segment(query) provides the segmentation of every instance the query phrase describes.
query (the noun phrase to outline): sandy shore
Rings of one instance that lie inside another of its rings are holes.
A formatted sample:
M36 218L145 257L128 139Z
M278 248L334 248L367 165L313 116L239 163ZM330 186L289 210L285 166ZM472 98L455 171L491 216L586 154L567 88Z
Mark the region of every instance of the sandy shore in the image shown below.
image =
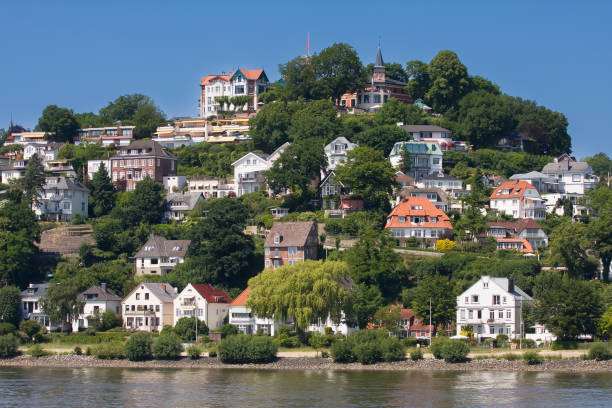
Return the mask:
M494 359L478 360L473 360L467 363L451 364L438 360L427 359L419 361L406 360L401 362L385 363L364 366L358 363L348 364L335 364L328 358L297 357L297 358L280 357L275 362L267 364L253 364L235 365L223 364L216 358L204 357L198 360L191 360L186 358L170 361L159 361L133 362L125 360L100 360L92 356L56 355L37 358L25 355L9 359L0 359L0 367L60 367L67 368L90 367L115 368L170 368L193 369L255 369L278 370L373 370L409 371L414 370L451 371L546 371L569 372L612 372L612 361L597 361L577 359L551 360L545 360L539 365L530 366L520 360L511 361Z

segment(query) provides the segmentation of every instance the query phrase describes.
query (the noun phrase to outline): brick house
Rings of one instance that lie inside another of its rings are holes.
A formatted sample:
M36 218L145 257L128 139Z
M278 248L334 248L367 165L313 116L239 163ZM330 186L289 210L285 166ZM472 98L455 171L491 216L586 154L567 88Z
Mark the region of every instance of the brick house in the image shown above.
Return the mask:
M296 262L303 262L307 259L317 260L318 244L318 231L317 224L311 220L307 222L275 222L272 227L266 239L264 246L264 250L265 268L276 268L288 264L293 264Z
M111 166L110 175L113 183L118 190L129 191L134 190L136 183L148 176L157 182L162 183L165 176L177 176L177 158L156 142L151 140L138 140L131 143L129 146L121 147L116 155L110 158Z

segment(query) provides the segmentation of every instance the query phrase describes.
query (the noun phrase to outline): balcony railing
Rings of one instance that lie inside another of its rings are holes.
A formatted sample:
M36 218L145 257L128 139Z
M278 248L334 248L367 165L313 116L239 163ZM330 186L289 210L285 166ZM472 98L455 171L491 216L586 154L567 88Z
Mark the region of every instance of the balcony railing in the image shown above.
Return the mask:
M136 316L134 315L143 316L154 316L155 314L156 313L152 310L136 310L132 311L124 311L124 313L123 314L127 316Z

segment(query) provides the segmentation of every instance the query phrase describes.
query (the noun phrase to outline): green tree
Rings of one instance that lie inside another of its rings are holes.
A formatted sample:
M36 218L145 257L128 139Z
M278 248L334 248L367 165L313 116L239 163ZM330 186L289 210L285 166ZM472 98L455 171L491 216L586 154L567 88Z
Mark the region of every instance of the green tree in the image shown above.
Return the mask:
M359 146L347 154L347 162L335 168L336 180L340 182L354 194L360 196L364 201L366 209L374 209L378 208L387 209L388 205L388 196L392 193L396 183L394 182L395 173L389 161L384 157L382 152L375 150L371 147Z
M362 146L370 147L383 153L385 157L389 155L395 143L403 141L407 141L412 139L412 136L402 128L395 125L383 125L367 129L359 133L355 136L355 140Z
M151 103L140 106L132 118L129 122L135 125L134 132L134 139L152 138L158 126L164 125L166 121L164 114L155 104Z
M0 288L0 322L6 322L11 323L17 326L21 320L22 315L21 310L21 294L19 289L14 286L7 286Z
M272 167L265 174L267 182L272 191L276 194L288 189L294 192L298 192L303 196L305 196L313 179L320 177L321 169L326 167L327 161L324 151L323 141L310 140L297 142L288 147L274 163Z
M420 124L424 122L424 118L420 109L414 105L410 105L402 102L397 99L392 97L384 104L374 116L374 124L379 126L384 125L395 125L399 122L403 122L405 124Z
M250 134L255 149L261 150L267 153L271 153L277 148L289 140L288 131L291 122L292 108L284 102L276 101L263 106L257 115L249 120Z
M24 176L18 180L18 184L22 189L24 193L23 197L28 204L38 205L40 202L40 197L45 181L45 176L43 164L37 154L35 154L29 159Z
M115 192L110 178L104 164L101 164L100 168L94 175L89 185L90 189L90 205L94 216L99 217L108 214L113 208L115 197Z
M339 322L349 298L349 290L345 279L348 275L348 270L344 262L330 261L326 262L309 260L302 263L297 263L293 265L285 265L279 268L265 270L249 281L250 292L247 304L256 315L267 318L274 318L280 320L292 318L298 329L304 330L314 321L320 319L325 322L329 316L333 322Z
M288 100L296 100L300 98L307 99L317 99L323 95L316 94L315 86L316 82L316 76L311 58L300 56L284 64L279 65L279 71L286 84L284 85L280 94L285 96Z
M560 265L567 267L569 275L574 278L592 279L594 271L587 255L588 241L586 238L588 228L585 224L572 222L569 218L552 231L549 237L550 243L551 261L555 266Z
M174 328L174 332L184 341L190 341L195 340L196 335L196 317L184 317L178 320ZM205 322L198 319L197 326L197 331L199 336L206 335L210 332Z
M364 329L371 320L378 309L383 306L384 302L380 289L375 285L355 284L350 293L349 304L346 311L347 322L351 325Z
M330 98L337 103L342 95L347 92L354 92L362 88L366 80L362 63L353 47L344 43L334 43L333 45L322 50L319 54L312 57L312 62L317 82L316 86L320 89L319 94Z
M291 118L291 123L287 131L290 140L295 141L317 139L327 143L335 138L340 128L340 124L336 116L336 107L328 100L318 100L307 104L302 108L294 112Z
M375 314L373 320L374 324L378 325L394 335L398 336L402 329L401 322L400 312L401 308L396 306L394 307L382 306L384 307L379 308Z
M507 100L504 96L497 94L493 94L482 90L469 93L459 101L458 108L459 134L469 140L476 148L489 147L494 146L500 136L509 136L514 130L517 124L507 104Z
M451 109L456 107L459 101L465 94L468 90L470 84L467 69L461 62L458 57L454 52L447 50L443 50L438 53L430 63L427 71L430 75L431 85L425 96L426 100L436 112L444 113Z
M46 137L52 141L63 142L72 142L79 128L79 125L72 110L65 108L61 108L56 105L48 105L43 111L41 116L38 121L37 129L46 133Z
M99 115L104 125L109 126L119 122L126 124L132 124L136 126L134 130L134 138L139 139L152 136L157 127L165 123L165 117L162 111L157 107L152 99L147 96L140 94L128 94L119 97L100 110Z
M589 282L573 279L566 275L561 275L557 272L547 271L541 273L536 279L534 289L534 296L537 300L534 309L534 316L537 321L545 325L561 340L574 340L581 335L595 334L597 329L597 322L603 311L600 298L594 282Z
M247 95L238 95L231 98L230 99L231 104L233 105L236 111L241 112L244 110L244 106L248 104L247 103L251 101L251 97Z
M590 247L596 251L602 266L602 274L604 282L609 282L610 268L612 260L612 191L606 187L603 186L589 193L591 199L590 204L593 210L596 218L589 223L587 229L587 235L590 241Z
M609 340L612 336L612 307L609 307L604 313L601 317L598 324L599 335L603 338Z
M163 211L163 203L165 195L165 190L162 185L148 176L136 184L134 191L129 200L129 204L126 210L127 215L134 226L140 223L151 224L157 224L161 222Z
M77 317L84 304L82 300L78 299L78 295L80 291L79 287L69 280L56 285L50 285L45 295L40 301L43 312L48 315L51 321L60 323L62 327L62 332L64 326L69 326L72 321Z
M421 316L424 322L428 322L431 316L433 334L437 333L438 325L447 325L454 320L456 313L456 291L448 277L437 275L428 276L423 279L419 280L416 288L414 292L413 307L414 311L417 316ZM430 304L431 306L431 314L430 311Z
M80 129L85 129L91 127L101 127L105 125L102 120L99 116L92 112L85 112L83 113L79 113L75 114L75 118L78 124Z
M410 94L413 99L424 99L431 85L431 78L428 70L429 68L427 63L416 60L406 62L406 73L409 79L407 87Z
M585 161L590 165L593 170L594 174L600 177L605 177L612 173L612 161L605 153L601 152L596 154L591 157L587 157L582 160Z

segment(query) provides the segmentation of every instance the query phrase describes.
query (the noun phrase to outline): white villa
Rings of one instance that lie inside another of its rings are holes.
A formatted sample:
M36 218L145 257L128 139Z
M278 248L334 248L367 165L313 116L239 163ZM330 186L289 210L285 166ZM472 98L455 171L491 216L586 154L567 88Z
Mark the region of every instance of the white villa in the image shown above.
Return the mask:
M521 337L523 332L522 323L522 309L523 303L529 303L533 302L532 298L514 284L512 279L484 276L457 298L457 334L459 335L462 329L467 326L472 326L475 336L479 340L486 338L494 338L499 334L506 334L510 339Z
M149 283L143 282L135 288L121 301L121 305L123 312L123 325L128 329L153 332L160 332L164 325L173 325L174 300L178 295L177 289L166 283Z
M558 191L562 193L572 193L583 194L597 187L598 179L593 173L591 166L585 162L578 162L572 157L567 154L565 154L555 159L555 163L549 163L544 166L542 172L556 180L558 184Z
M358 145L341 136L335 139L324 147L324 152L327 158L328 163L327 167L327 171L334 170L338 164L345 163L347 159L347 155L349 151L353 150Z
M239 331L246 334L255 334L259 330L268 335L274 336L278 331L279 326L290 322L279 322L269 318L260 318L252 313L250 308L246 307L246 303L249 295L250 289L248 286L239 296L230 303L229 308L229 323L238 327Z
M195 317L205 322L209 329L216 329L222 327L223 323L229 312L229 305L232 301L231 297L223 290L213 288L210 284L188 284L178 296L174 300L174 307L175 311L174 318L174 325L183 317Z
M235 192L237 197L254 192L266 191L267 187L265 180L265 172L271 168L275 162L290 144L286 142L278 148L271 154L249 152L231 165L234 167L234 181L236 188Z
M49 331L54 331L59 329L60 325L55 322L51 322L49 316L43 313L40 301L45 295L49 287L49 283L35 284L30 283L26 289L21 292L22 312L22 316L24 320L36 320Z
M47 177L42 191L39 204L32 207L37 216L42 219L52 219L58 221L65 221L70 222L77 214L86 218L88 215L88 202L89 190L81 183L77 179L69 177Z
M396 168L400 167L403 162L403 157L406 153L410 161L409 169L403 173L418 181L422 178L434 173L443 173L442 162L443 152L437 142L427 142L407 141L405 142L397 142L392 149L389 158L393 167Z
M191 241L189 240L168 240L161 236L157 236L152 234L144 245L134 256L136 265L136 275L143 275L147 274L160 275L164 275L169 271L175 268L179 263L183 263L186 254Z
M106 282L99 285L95 285L78 295L78 299L84 303L82 311L72 322L72 330L76 332L81 328L87 328L93 325L92 319L98 314L100 318L105 311L112 311L121 317L121 298L113 292L107 288Z
M534 186L525 181L507 181L496 188L490 196L490 208L515 218L530 218L538 220L546 219L546 208L544 205L544 201Z

